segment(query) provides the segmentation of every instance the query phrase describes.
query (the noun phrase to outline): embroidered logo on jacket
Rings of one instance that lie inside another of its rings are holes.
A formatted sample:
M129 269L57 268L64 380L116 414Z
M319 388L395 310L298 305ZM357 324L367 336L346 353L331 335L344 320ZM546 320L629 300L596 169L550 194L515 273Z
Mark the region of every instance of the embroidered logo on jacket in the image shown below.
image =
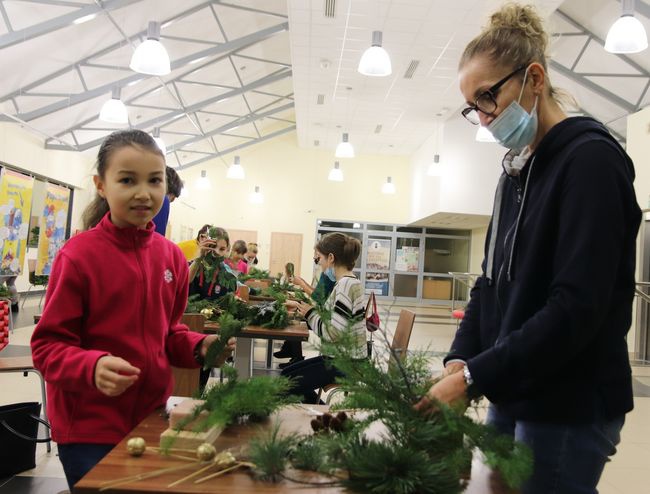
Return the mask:
M164 273L164 281L167 283L171 283L173 280L173 276L172 272L168 269L166 269Z

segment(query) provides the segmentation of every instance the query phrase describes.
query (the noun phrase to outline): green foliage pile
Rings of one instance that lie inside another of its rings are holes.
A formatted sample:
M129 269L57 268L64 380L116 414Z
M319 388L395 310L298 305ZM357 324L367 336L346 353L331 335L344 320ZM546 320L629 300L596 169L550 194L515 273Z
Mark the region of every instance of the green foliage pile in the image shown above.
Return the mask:
M467 478L471 469L472 452L477 447L483 454L487 465L498 470L506 483L512 487L518 486L532 473L532 456L530 450L507 436L499 435L493 428L475 422L465 414L465 407L455 409L439 402L434 412L427 415L415 411L413 407L431 386L430 359L422 353L409 354L409 358L401 362L396 354L390 354L388 365L381 365L377 357L373 360L356 358L357 337L350 331L342 334L335 342L323 343L321 352L334 357L333 364L346 375L338 381L348 394L338 408L365 410L362 419L349 420L350 426L340 433L330 433L313 436L295 437L289 452L289 460L293 468L311 470L328 474L341 485L355 492L383 494L400 494L419 493L451 494L463 492L464 487L461 479ZM370 439L365 432L370 424L379 421L386 427L381 439ZM278 470L263 472L266 463L257 464L263 475L276 479ZM272 445L267 445L267 450L273 450Z
M251 267L247 274L243 274L238 277L239 281L243 282L247 280L253 279L258 280L265 280L271 278L269 270L262 270L255 267Z

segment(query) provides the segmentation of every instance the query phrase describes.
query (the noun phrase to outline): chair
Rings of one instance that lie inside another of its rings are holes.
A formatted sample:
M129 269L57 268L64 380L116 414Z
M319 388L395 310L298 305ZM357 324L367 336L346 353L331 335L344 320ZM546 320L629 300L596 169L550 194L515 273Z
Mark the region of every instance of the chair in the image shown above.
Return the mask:
M21 305L21 308L24 308L24 304L32 288L35 288L39 286L43 287L43 291L40 298L39 303L39 308L41 308L44 295L45 295L48 282L49 276L45 275L41 275L37 276L35 273L37 260L35 259L28 259L28 267L29 281L30 285L28 288L27 292L24 293Z
M391 364L392 360L392 354L396 354L402 362L406 357L415 317L415 313L408 310L402 309L400 313L392 342L390 347L392 351L388 366L395 364ZM319 400L323 392L329 393L325 401L329 405L333 396L342 391L341 384L333 383L322 387L319 391L318 396Z

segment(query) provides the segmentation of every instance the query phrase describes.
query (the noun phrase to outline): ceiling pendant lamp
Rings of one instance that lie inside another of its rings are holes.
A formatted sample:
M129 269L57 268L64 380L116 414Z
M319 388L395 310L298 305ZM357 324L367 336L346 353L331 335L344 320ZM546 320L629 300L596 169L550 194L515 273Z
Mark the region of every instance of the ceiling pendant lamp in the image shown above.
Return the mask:
M233 164L228 167L227 174L227 178L230 179L242 180L245 179L245 172L243 168L240 163L240 157L235 155Z
M611 53L624 54L633 53L637 53L647 49L648 45L647 35L643 25L634 15L635 7L634 0L621 0L622 14L614 23L610 28L607 35L605 45L605 50Z
M337 146L335 154L336 158L354 158L355 154L354 153L354 149L351 143L349 143L349 138L348 133L342 133L342 140Z
M340 165L338 161L336 161L333 168L330 171L328 176L328 180L333 181L342 182L344 179L342 170L340 169Z
M438 154L434 154L433 162L428 166L427 175L430 176L440 176L440 166L441 168L440 161L440 157Z
M358 66L358 72L367 76L374 76L378 77L391 75L392 71L392 68L389 54L386 51L382 46L382 31L373 31L372 36L372 42L371 47L364 52Z
M166 145L164 141L160 136L160 129L157 127L153 129L152 136L157 145L164 155L166 154Z
M211 188L211 183L207 176L207 174L206 170L201 170L201 172L200 176L197 180L195 185L197 189L202 190L210 190Z
M120 88L116 87L112 91L111 99L107 100L103 105L100 111L99 119L106 122L118 124L128 124L128 112L126 107L120 98Z
M496 140L493 136L491 132L485 127L479 125L476 133L475 140L478 142L496 142Z
M387 194L395 194L396 192L396 188L393 182L392 181L392 177L388 176L386 181L382 186L382 190L381 188L382 193Z
M263 195L260 190L260 186L255 186L254 191L250 196L250 202L254 204L261 204L265 201Z
M132 56L129 67L136 72L149 75L161 76L169 74L171 71L169 56L166 49L160 41L160 23L152 21L148 23L147 39L137 47Z

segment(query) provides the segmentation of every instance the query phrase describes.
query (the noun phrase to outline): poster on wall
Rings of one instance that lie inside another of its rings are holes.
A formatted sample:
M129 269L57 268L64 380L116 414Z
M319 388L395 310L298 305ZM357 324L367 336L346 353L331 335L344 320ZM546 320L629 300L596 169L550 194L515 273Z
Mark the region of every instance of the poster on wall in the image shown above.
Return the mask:
M397 271L418 272L419 260L419 247L404 246L399 249L397 249L396 254L395 268Z
M389 270L390 266L390 261L391 239L367 239L367 251L366 270Z
M49 183L46 186L44 207L40 218L39 227L38 255L35 275L48 275L50 274L53 261L57 253L64 244L66 231L69 203L70 189Z
M0 178L0 244L2 257L0 261L0 276L16 276L21 273L26 251L32 200L33 177L2 168Z
M389 292L389 273L366 273L365 290L365 294L368 295L373 293L377 296L388 296Z

